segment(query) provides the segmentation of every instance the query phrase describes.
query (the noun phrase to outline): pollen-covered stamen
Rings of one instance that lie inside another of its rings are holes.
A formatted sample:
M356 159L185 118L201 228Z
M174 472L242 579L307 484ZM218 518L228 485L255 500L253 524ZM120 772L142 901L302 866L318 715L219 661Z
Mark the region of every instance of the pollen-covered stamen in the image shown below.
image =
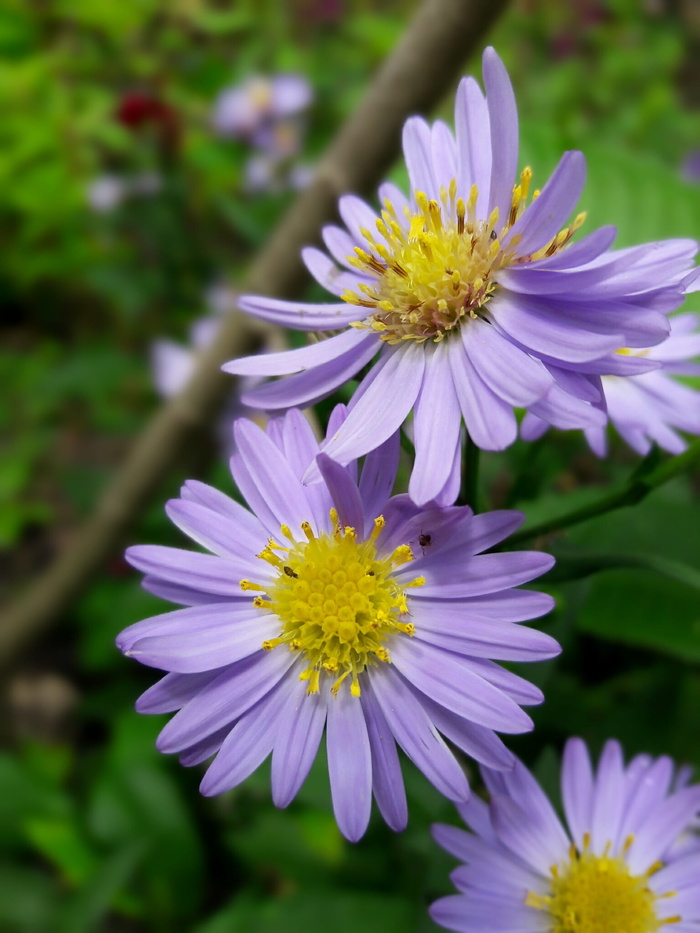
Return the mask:
M367 666L391 662L386 640L397 633L413 636L415 627L404 618L408 613L406 589L424 584L424 578L419 577L402 587L392 578L393 571L413 558L410 546L402 545L386 556L378 556L375 542L385 524L383 517L375 519L374 527L367 541L358 541L356 530L349 526L341 527L336 510L332 509L330 515L334 530L332 534L315 535L308 522L302 524L305 540L295 542L288 528L282 526L282 535L294 543L289 546L271 540L258 556L274 567L278 574L273 583L265 586L241 580L241 589L262 591L253 601L254 606L274 612L281 624L281 635L262 644L266 651L285 644L289 650L303 652L308 663L300 677L308 682L308 693L318 693L321 675L325 672L336 678L331 689L335 693L349 676L351 695L360 696L359 675Z
M361 232L368 248L357 247L348 261L375 282L358 286L360 293L347 291L342 296L343 300L373 311L366 320L354 322L353 327L374 329L387 343L394 344L407 339L440 341L448 333L479 314L490 298L497 284L497 272L509 264L540 258L563 248L583 220L582 215L537 253L523 259L517 256L517 237L512 238L506 249L502 247L503 237L526 209L532 173L529 167L521 172L520 183L514 187L510 210L505 224L499 229L498 211L494 210L487 220L476 218L478 188L472 185L467 201L458 196L454 178L448 188L441 188L439 200L429 199L423 191L415 192L416 212L407 209L400 223L395 206L386 199L380 218L376 222L376 233L363 228Z
M665 927L682 921L679 915L659 919L654 903L659 899L649 887L649 878L662 866L656 862L642 875L632 875L623 857L610 857L608 846L600 857L590 852L590 837L586 834L581 852L572 844L566 864L551 866L550 893L545 895L528 892L525 902L528 906L545 911L549 916L549 933L655 933ZM629 838L623 848L623 856L633 840ZM675 892L668 892L664 897L673 897Z

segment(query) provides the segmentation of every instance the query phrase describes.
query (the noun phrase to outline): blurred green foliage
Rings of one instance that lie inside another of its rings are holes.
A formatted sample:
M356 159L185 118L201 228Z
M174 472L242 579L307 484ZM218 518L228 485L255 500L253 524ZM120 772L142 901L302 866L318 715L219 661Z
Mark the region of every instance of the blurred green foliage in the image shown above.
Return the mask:
M0 544L14 547L3 582L8 593L39 570L65 541L119 461L127 443L157 405L148 366L149 343L160 334L184 341L187 326L206 310L204 293L216 280L235 280L293 196L288 190L253 193L245 189L246 142L218 138L211 128L211 108L217 93L251 73L302 72L315 88L301 160L312 164L400 35L415 0L241 0L229 5L210 0L56 0L50 3L5 0L0 11L0 301L3 307L0 379L13 389L0 402L0 431L8 443L0 469ZM293 806L282 812L272 808L265 766L237 791L209 801L197 794L199 775L156 753L153 742L165 718L134 715L133 701L155 676L118 656L112 638L126 625L162 609L116 558L46 641L8 675L7 750L0 755L0 929L9 933L190 933L297 933L326 920L337 933L435 930L424 911L429 900L447 891L451 860L429 837L430 822L455 820L452 808L407 764L410 828L398 838L375 818L363 843L353 847L340 837L331 815L325 764L319 759ZM697 573L700 552L689 510L697 507L698 487L687 476L657 491L640 505L601 517L544 543L572 572L550 582L559 608L541 624L565 645L561 659L523 672L546 690L547 702L535 712L536 731L511 742L549 787L556 781L556 753L565 737L576 731L598 748L612 734L634 751L667 752L698 765L700 625ZM697 236L700 188L681 179L680 164L700 138L698 113L691 110L691 28L673 4L632 0L522 0L511 5L491 37L513 75L522 121L522 158L542 184L565 148L582 148L588 157L587 227L616 223L621 245L670 236ZM602 463L589 454L581 436L549 434L543 441L482 458L482 498L494 507L520 507L535 523L595 498L630 475L637 459L619 443ZM110 210L90 208L90 187L101 178L133 179L148 172L159 177L157 192L126 197ZM163 500L191 470L230 492L230 480L212 445L195 464L177 465ZM131 127L118 119L120 104L136 93L164 104L167 118ZM144 515L132 539L181 545L158 501ZM593 559L606 567L594 576L580 568Z

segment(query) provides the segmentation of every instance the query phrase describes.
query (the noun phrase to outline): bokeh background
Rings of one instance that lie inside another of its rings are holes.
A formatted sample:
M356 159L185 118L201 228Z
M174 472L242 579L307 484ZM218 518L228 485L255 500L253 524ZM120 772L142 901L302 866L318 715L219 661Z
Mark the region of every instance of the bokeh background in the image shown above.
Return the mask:
M416 0L3 0L0 4L0 433L0 533L2 598L12 600L66 547L151 413L186 380L194 349L210 340L218 316L232 307L231 289L301 187L341 121L352 111L417 6ZM3 692L0 762L0 929L5 933L258 933L295 933L320 924L338 933L403 933L434 930L425 905L448 890L451 859L430 840L430 822L455 820L452 808L408 765L409 830L397 837L375 817L364 840L354 847L341 838L332 819L324 761L318 761L295 803L285 812L272 808L265 766L236 791L209 801L198 796L199 769L188 771L153 750L164 717L137 717L132 703L156 675L119 655L112 644L121 627L166 608L142 590L115 542L114 557L44 638L17 657L0 658ZM670 236L698 236L700 208L700 7L689 0L513 0L487 38L501 53L514 81L522 122L522 159L542 185L563 149L581 148L588 157L587 227L614 222L622 245ZM640 505L599 518L541 545L564 559L593 551L607 555L600 575L549 581L559 607L542 625L564 643L562 659L521 671L544 688L548 700L535 714L536 732L511 743L550 789L555 787L558 753L565 736L578 732L597 750L608 735L620 738L629 753L644 750L700 765L700 598L689 569L700 563L697 477L685 476L657 491ZM617 442L604 463L593 457L580 436L551 434L538 443L483 457L483 505L521 508L536 521L591 500L629 475L639 459ZM191 475L232 491L224 454L231 425L215 426L172 472L127 541L184 544L164 518L163 503ZM615 555L653 559L646 569L615 569ZM676 575L652 567L654 554L672 562ZM428 58L415 66L429 70L441 64ZM437 111L451 120L449 99ZM463 71L481 71L477 57Z

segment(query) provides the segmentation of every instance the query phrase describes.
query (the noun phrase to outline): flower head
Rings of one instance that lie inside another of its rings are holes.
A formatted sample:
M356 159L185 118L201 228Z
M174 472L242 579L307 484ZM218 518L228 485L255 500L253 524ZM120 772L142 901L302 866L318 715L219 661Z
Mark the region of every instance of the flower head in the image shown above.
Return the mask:
M169 673L139 699L137 709L149 713L179 711L160 733L159 749L177 753L188 766L217 755L202 781L202 793L215 795L240 783L272 752L272 793L275 804L286 807L304 781L325 730L333 805L340 830L353 841L362 835L369 819L372 791L386 822L399 831L408 817L396 743L441 791L452 800L465 800L469 791L464 773L439 733L468 753L495 768L509 768L513 759L493 730L513 733L530 729L531 721L520 706L540 702L541 692L494 661L536 660L555 656L560 648L550 636L515 623L542 615L552 607L550 596L512 589L549 569L553 559L538 552L478 554L505 538L523 519L519 512L496 512L475 516L468 507L419 508L405 495L390 497L398 460L397 435L367 457L358 482L355 462L344 468L323 454L300 412L293 410L264 430L242 419L234 427L237 451L232 460L233 476L251 511L202 483L188 482L166 509L173 522L214 555L156 546L130 547L128 561L146 573L145 588L185 607L132 625L119 636L118 645L126 654ZM313 459L319 462L323 483L302 486L301 477ZM330 419L329 437L340 428L346 414L340 406Z
M642 349L619 349L622 368L628 358L641 359L658 367L643 374L625 375L623 368L619 374L603 376L601 382L609 421L628 444L641 455L647 455L653 443L674 454L680 453L688 446L678 431L700 435L700 392L678 381L674 376L700 376L700 363L695 361L700 355L700 333L696 314L685 313L670 318L670 336L658 346ZM607 450L607 437L604 427L585 428L585 435L593 452L604 457ZM544 433L550 425L528 412L521 425L524 439L532 440Z
M668 334L667 313L683 301L681 283L697 247L694 241L680 240L610 252L615 228L603 227L574 242L585 215L569 219L584 186L585 162L581 152L566 152L542 192L535 190L529 166L518 173L518 124L514 96L505 68L492 48L484 53L485 96L471 77L460 83L455 109L455 136L440 120L431 126L415 116L404 127L404 151L412 190L408 198L391 183L380 187L381 215L355 196L343 196L338 207L346 228L326 226L323 239L333 259L310 247L302 253L308 269L341 303L315 305L258 297L242 298L240 308L259 317L300 330L344 332L307 348L232 361L223 368L232 373L290 377L254 390L250 404L269 409L309 404L331 393L379 354L379 360L357 389L347 421L326 452L342 464L368 452L390 436L413 410L416 458L408 492L420 505L436 497L448 483L459 446L462 420L475 444L485 449L503 449L515 439L518 430L513 408L522 407L563 429L602 426L600 375L616 371L618 348L654 346ZM629 371L647 371L643 360L628 362ZM319 480L316 464L306 479Z
M700 808L700 784L671 788L674 769L670 759L638 755L625 766L620 745L612 739L606 743L595 775L584 742L572 738L566 745L561 774L561 786L566 828L534 778L518 760L512 771L498 773L481 768L491 799L489 805L474 797L459 808L472 833L445 826L434 827L435 839L464 863L451 876L460 893L438 900L431 908L432 919L444 927L464 933L509 933L514 930L530 930L542 933L657 933L661 930L694 931L700 920L700 845L676 846Z
M278 138L279 133L292 133L295 127L287 121L308 108L313 98L312 88L303 74L276 74L270 77L254 75L242 82L221 92L216 102L212 119L215 129L224 136L247 139L262 148L276 153L282 143ZM284 146L290 146L285 136Z

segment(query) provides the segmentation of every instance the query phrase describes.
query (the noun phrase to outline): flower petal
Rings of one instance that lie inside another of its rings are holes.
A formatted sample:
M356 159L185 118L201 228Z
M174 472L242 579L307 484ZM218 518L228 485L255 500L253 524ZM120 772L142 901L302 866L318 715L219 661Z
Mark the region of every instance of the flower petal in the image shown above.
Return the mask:
M272 750L277 732L280 712L286 707L292 684L291 679L279 684L249 709L233 727L222 744L217 756L206 772L200 785L200 792L205 796L213 796L230 789L244 780L265 760Z
M256 317L284 327L300 330L316 331L321 330L338 330L353 321L362 319L362 314L356 306L344 302L325 304L288 301L262 296L243 296L236 302L240 309Z
M360 534L364 533L365 520L362 500L357 486L350 477L345 468L322 452L316 460L320 472L338 513L340 525L352 527Z
M458 191L463 198L467 200L472 186L476 185L478 189L476 212L477 217L487 217L491 177L491 154L489 112L485 97L474 78L466 77L460 83L455 100L455 125L458 165Z
M585 185L586 171L585 157L578 151L568 151L563 154L557 167L537 198L527 208L503 239L502 247L506 249L513 241L516 236L520 237L516 247L517 255L523 256L533 253L547 245L565 225L566 221L577 203Z
M412 499L420 506L435 498L448 481L460 437L461 416L449 365L447 341L442 341L425 354L425 370L422 384L414 409L414 432L415 458L408 491Z
M583 848L584 834L590 832L593 809L594 781L590 757L585 743L579 738L572 738L567 741L564 751L561 772L561 780L562 802L573 841L579 849Z
M297 406L308 407L325 397L351 378L376 355L380 348L378 339L374 333L366 333L363 339L355 343L340 356L319 364L308 370L291 375L282 380L260 386L242 393L241 400L243 404L252 408L267 409L285 409Z
M158 737L157 746L164 753L179 752L240 717L275 686L287 672L295 659L293 652L282 651L260 652L228 666L215 678L204 685L199 691L165 726Z
M223 371L238 375L276 376L303 372L337 359L367 340L367 331L350 329L340 334L297 349L265 354L259 354L234 360L221 366Z
M502 450L509 446L517 437L517 423L511 407L492 391L479 376L461 343L456 341L451 341L449 359L456 393L469 436L479 448L487 450Z
M293 800L304 781L316 756L326 721L326 708L327 698L325 693L307 694L308 682L294 677L292 688L287 697L285 705L278 714L276 725L276 736L272 756L271 779L273 801L275 806L284 808Z
M487 386L500 398L516 407L525 407L545 395L552 383L552 378L543 364L510 342L495 328L485 320L475 320L464 328L463 339L464 348L475 370Z
M351 695L348 689L341 689L336 696L330 696L328 700L327 745L327 755L334 814L341 833L352 842L359 840L367 828L371 811L372 785L371 753L368 732L360 699Z
M389 665L384 665L380 671L371 671L371 684L376 698L394 737L407 755L437 789L451 801L465 801L469 795L469 787L465 776L457 761L438 733L424 708L405 680Z
M394 738L371 688L371 679L367 677L367 683L363 685L361 699L367 727L371 751L372 777L373 792L383 818L392 829L397 832L401 831L407 826L408 816L406 796L401 767Z
M327 455L342 464L369 452L390 437L400 426L412 408L421 386L424 368L424 356L422 348L414 344L405 348L401 347L388 355L386 363L367 390L354 405L340 430L323 450ZM305 482L315 482L319 477L318 467L311 467L305 478ZM401 389L400 393L395 392L397 384Z
M393 665L420 691L436 702L462 717L479 725L509 733L525 731L531 728L531 719L514 701L475 673L463 663L463 659L452 653L416 640L397 638L392 643L390 652Z
M483 53L483 75L489 114L492 163L490 192L488 213L498 207L499 219L496 229L502 229L508 219L511 203L512 189L516 175L518 159L518 119L516 103L510 79L503 63L493 48L489 47Z

